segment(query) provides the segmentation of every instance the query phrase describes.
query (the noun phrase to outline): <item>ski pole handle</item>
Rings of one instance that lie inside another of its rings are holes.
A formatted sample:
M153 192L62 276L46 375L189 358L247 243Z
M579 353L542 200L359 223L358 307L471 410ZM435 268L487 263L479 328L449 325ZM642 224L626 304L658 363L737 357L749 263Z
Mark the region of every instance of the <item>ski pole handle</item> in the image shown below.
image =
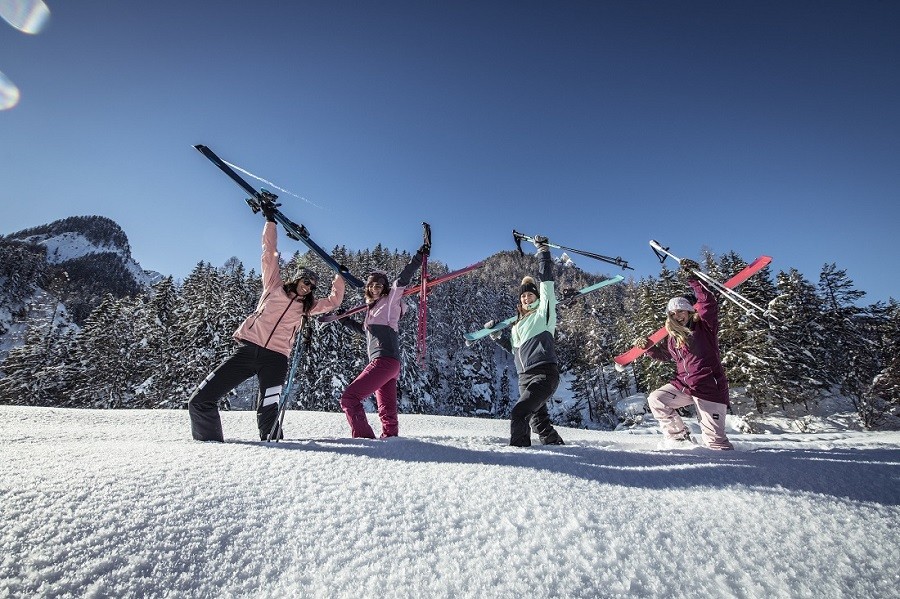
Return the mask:
M524 254L521 247L521 241L526 241L537 244L534 237L523 234L513 229L513 235L520 253ZM570 251L578 251L553 243L552 243L545 239L542 244L552 248L561 249L570 249Z
M668 256L672 258L680 264L681 259L670 252L655 240L650 239L649 244L654 251L661 260L661 262L665 260L665 256Z
M516 245L520 255L524 255L524 251L523 251L521 246L521 242L526 236L520 233L514 229L512 232L514 239Z

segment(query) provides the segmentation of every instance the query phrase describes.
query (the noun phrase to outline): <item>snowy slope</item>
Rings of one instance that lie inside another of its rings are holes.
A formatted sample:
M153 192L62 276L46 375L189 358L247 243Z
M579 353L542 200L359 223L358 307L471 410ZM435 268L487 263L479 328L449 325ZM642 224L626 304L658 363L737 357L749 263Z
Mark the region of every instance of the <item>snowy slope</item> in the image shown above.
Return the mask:
M900 597L900 433L830 433L778 435L731 435L738 452L655 451L658 436L651 432L607 432L561 429L566 447L517 449L506 446L508 421L401 415L401 438L385 441L347 439L347 425L341 413L288 412L286 423L288 441L268 446L255 440L253 412L223 412L226 444L191 442L185 411L103 411L27 408L0 406L0 597L868 597Z

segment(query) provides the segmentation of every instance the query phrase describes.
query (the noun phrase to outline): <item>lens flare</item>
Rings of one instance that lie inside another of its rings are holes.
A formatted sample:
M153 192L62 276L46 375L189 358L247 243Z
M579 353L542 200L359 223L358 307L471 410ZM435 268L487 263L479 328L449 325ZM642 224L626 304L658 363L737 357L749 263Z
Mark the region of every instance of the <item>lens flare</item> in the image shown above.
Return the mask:
M20 94L19 90L13 82L0 71L0 110L5 110L13 107L19 102Z
M41 0L0 0L0 16L12 26L25 33L32 34L37 34L43 29L49 19L50 11L46 4Z

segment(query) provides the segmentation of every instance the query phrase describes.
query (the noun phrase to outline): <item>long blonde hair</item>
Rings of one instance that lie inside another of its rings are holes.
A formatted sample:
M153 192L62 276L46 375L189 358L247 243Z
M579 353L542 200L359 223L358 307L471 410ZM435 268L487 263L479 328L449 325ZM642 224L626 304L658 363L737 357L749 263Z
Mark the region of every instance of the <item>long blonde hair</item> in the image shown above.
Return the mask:
M670 314L666 315L665 327L670 336L675 340L675 346L678 348L684 347L687 343L689 338L692 334L692 330L687 326L682 326L673 319ZM696 312L692 312L689 317L687 324L689 325L699 320L699 317Z

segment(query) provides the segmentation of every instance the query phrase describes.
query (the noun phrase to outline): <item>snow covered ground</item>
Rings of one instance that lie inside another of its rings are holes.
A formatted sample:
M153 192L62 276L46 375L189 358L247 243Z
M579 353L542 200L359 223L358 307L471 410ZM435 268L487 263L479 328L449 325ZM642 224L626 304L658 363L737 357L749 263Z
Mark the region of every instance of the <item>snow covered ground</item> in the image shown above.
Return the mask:
M386 441L350 440L341 413L288 412L286 423L289 440L273 445L256 441L253 412L223 412L226 444L191 442L185 411L91 411L1 406L0 419L0 597L836 597L900 597L900 432L836 432L803 434L731 435L738 452L656 451L658 436L652 428L613 432L560 429L568 445L519 449L507 447L508 421L401 415L401 438Z

